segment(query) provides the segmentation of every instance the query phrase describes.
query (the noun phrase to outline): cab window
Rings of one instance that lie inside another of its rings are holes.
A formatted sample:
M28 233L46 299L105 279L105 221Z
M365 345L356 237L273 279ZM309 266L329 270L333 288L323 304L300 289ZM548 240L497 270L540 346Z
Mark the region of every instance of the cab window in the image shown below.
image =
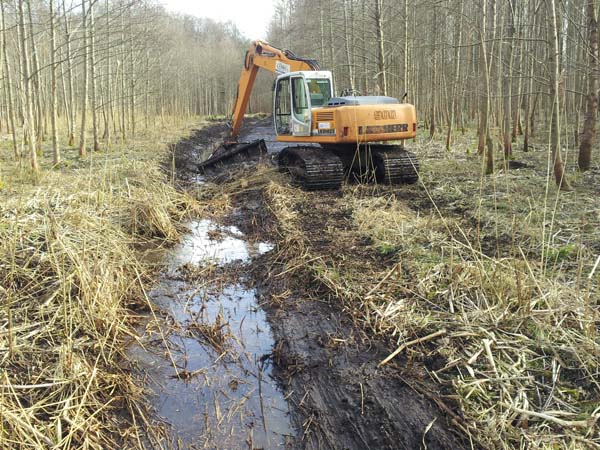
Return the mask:
M277 134L290 134L291 105L290 86L290 79L286 78L279 81L277 85L275 104L275 121Z
M294 115L296 119L304 123L308 122L308 102L306 92L304 79L300 77L292 78L292 91L293 105Z
M329 79L318 79L314 78L312 79L307 79L307 82L309 89L311 101L311 106L315 107L319 107L327 105L331 97L331 85Z

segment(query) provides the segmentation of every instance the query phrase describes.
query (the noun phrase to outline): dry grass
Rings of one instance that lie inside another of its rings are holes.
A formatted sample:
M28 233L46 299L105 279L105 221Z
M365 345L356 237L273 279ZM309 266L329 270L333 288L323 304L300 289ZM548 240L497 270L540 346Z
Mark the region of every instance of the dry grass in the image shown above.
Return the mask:
M100 449L142 446L138 430L143 417L138 402L140 389L119 367L124 339L133 333L131 308L144 301L144 282L151 269L145 264L137 247L148 242L159 245L175 241L179 235L178 221L198 209L193 199L176 191L159 168L159 161L164 160L166 143L190 127L181 123L170 135L159 128L127 145L114 145L110 151L93 154L86 160L78 160L71 148L62 167L43 171L40 181L33 183L26 169L20 169L3 150L0 225L0 438L3 448L79 448Z
M593 273L598 250L599 205L592 175L570 174L578 185L572 193L560 194L547 182L544 151L524 157L536 168L480 178L478 159L459 152L447 155L436 143L420 144L424 170L421 186L393 188L346 187L343 198L330 202L331 210L351 209L352 222L321 230L323 235L331 235L335 245L323 248L313 244L314 234L304 226L303 205L320 201L313 195L274 182L267 187L267 197L273 214L277 217L281 234L278 247L289 271L305 271L345 304L346 309L366 327L397 342L400 354L421 361L446 395L445 401L458 405L462 415L459 423L482 448L582 449L599 447L600 387L598 380L600 362L598 269ZM356 248L359 236L368 237L373 252L386 263L382 264L366 259L353 260L351 248Z
M223 354L226 350L228 342L227 341L231 334L229 324L225 319L220 311L215 318L215 322L210 322L203 320L199 321L197 320L188 325L188 330L192 336L195 335L199 335L204 340L219 354Z

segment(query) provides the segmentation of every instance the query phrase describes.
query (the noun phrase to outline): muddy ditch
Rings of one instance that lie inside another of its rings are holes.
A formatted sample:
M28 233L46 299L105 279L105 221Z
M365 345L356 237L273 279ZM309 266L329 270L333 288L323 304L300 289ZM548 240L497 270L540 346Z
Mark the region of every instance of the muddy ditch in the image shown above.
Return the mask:
M146 446L150 448L293 448L286 445L296 433L290 421L288 404L281 389L272 374L273 368L270 357L275 341L265 313L258 304L256 290L247 280L245 268L258 255L271 251L273 247L269 242L248 242L241 231L232 226L220 226L208 220L200 220L188 224L190 232L177 247L163 256L166 266L153 290L148 294L156 313L147 316L140 328L141 339L128 349L128 357L139 378L143 380L157 425L162 423L164 430L161 436L150 434Z
M436 403L437 393L423 391L425 369L405 359L378 369L378 363L393 350L393 345L367 333L322 284L300 271L290 272L275 218L270 212L261 187L241 190L232 195L229 213L189 224L190 232L177 248L163 255L165 268L150 296L155 311L143 320L140 342L130 347L128 353L153 409L149 422L155 427L144 446L148 448L286 449L451 449L470 448L456 424L457 417L442 403ZM198 179L193 162L220 139L225 129L217 123L173 147L177 178L185 188L203 191L197 182L233 176L241 167L227 167ZM337 220L339 227L348 216L343 210L329 217L318 208L335 207L335 201L342 193L308 195L306 225L329 258L335 258L335 240L320 232ZM246 126L245 136L272 139L267 120L254 120ZM344 253L344 257L372 258L360 245Z

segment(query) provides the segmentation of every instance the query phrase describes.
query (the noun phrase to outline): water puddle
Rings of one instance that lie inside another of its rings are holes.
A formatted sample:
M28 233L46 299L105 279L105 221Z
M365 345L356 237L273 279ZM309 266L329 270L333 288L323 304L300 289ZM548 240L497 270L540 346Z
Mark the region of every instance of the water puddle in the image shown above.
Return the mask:
M190 224L191 233L185 237L173 253L169 265L170 270L176 269L185 264L205 264L210 262L222 265L236 261L247 262L253 257L266 252L273 248L272 244L266 243L257 243L251 244L245 241L243 235L239 229L233 226L227 227L218 226L207 219Z
M271 449L288 448L289 437L295 434L290 424L288 403L271 374L270 354L275 343L264 312L258 307L255 289L245 287L241 278L229 275L213 280L218 276L206 276L211 265L223 266L230 263L251 261L252 257L273 249L269 243L248 243L236 227L220 227L209 221L203 220L191 224L191 232L170 255L167 269L150 296L161 317L157 320L147 319L141 342L130 347L127 353L134 366L145 377L147 390L157 414L169 427L167 448L256 449Z

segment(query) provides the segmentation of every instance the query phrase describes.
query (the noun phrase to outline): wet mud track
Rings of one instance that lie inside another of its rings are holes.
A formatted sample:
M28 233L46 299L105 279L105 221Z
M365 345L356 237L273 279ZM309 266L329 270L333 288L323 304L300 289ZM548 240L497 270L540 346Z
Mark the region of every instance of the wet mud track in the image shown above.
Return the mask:
M412 381L424 379L424 370L404 360L379 369L378 363L394 349L390 343L374 337L361 328L330 291L301 272L290 273L286 260L280 256L280 247L266 252L257 245L268 242L278 245L277 219L269 211L262 189L255 189L234 195L232 211L220 219L219 230L237 230L255 251L249 257L247 249L239 259L244 269L233 260L221 262L218 273L231 273L231 267L238 267L239 279L219 284L220 290L212 294L218 305L207 309L206 300L189 303L190 296L205 299L208 291L216 289L214 282L207 290L206 284L214 275L192 267L192 275L180 273L186 284L179 288L179 300L184 299L186 317L178 317L179 307L172 308L174 296L155 296L157 305L169 318L189 329L202 314L208 324L219 326L226 321L230 329L239 328L238 337L233 339L236 354L251 363L249 367L239 366L229 378L222 372L216 372L223 380L214 384L205 381L192 390L185 386L190 380L182 378L206 376L206 367L219 361L219 349L202 339L196 339L192 347L201 343L200 349L180 351L176 362L163 360L160 365L179 366L176 382L185 388L154 400L158 415L171 425L168 434L172 442L185 448L248 449L284 448L313 450L420 449L452 449L471 448L443 411L428 397L414 390ZM333 220L341 228L349 213L344 210L330 216L321 211L342 194L330 193L325 196L315 193L307 198L305 227L314 234L314 246L323 252L333 252L336 247L335 236L317 231L331 229ZM204 146L211 145L221 137L223 129L216 124L174 147L177 176L184 186L193 186L197 181L193 163ZM224 434L219 434L220 417L228 416L231 409L215 407L214 397L224 393L231 405L241 400L251 408ZM255 321L270 336L256 349L252 348L260 333L242 329L246 314L236 317L239 307L261 317ZM257 398L245 400L232 391L231 380L260 387ZM251 122L244 133L253 137L269 131L265 120ZM171 366L170 381L165 380L167 373L151 372L158 380L150 390L173 383ZM344 257L371 258L366 248L354 248ZM195 365L188 363L194 352L207 353L210 357L197 359ZM185 259L174 261L176 267L190 268ZM175 420L183 404L185 421ZM198 433L198 423L203 423L204 433ZM223 172L235 172L236 168L225 167ZM228 312L226 306L228 302L235 306ZM219 177L219 172L208 176Z
M300 431L294 448L310 450L423 449L454 449L471 448L451 424L451 419L428 398L414 389L426 377L422 369L403 359L389 366L378 367L379 363L395 349L390 344L362 329L343 307L341 300L306 272L298 271L291 276L288 262L276 252L270 252L255 260L252 270L255 282L276 340L272 356L275 366L275 374L280 380L291 405L293 426ZM333 258L355 258L359 264L373 257L365 240L349 248L339 248L341 242L336 239L336 231L345 227L351 212L336 207L342 193L309 193L299 211L303 214L303 225L313 247ZM257 193L240 198L236 216L241 228L254 236L276 236L278 227L262 208L253 205L266 202Z
M272 312L272 323L277 342L274 353L274 361L293 405L295 426L302 429L302 449L455 449L463 447L458 439L446 431L446 421L427 400L416 393L391 369L379 369L376 364L389 354L389 349L359 330L343 312L329 301L318 302L297 297L287 298L284 306Z

